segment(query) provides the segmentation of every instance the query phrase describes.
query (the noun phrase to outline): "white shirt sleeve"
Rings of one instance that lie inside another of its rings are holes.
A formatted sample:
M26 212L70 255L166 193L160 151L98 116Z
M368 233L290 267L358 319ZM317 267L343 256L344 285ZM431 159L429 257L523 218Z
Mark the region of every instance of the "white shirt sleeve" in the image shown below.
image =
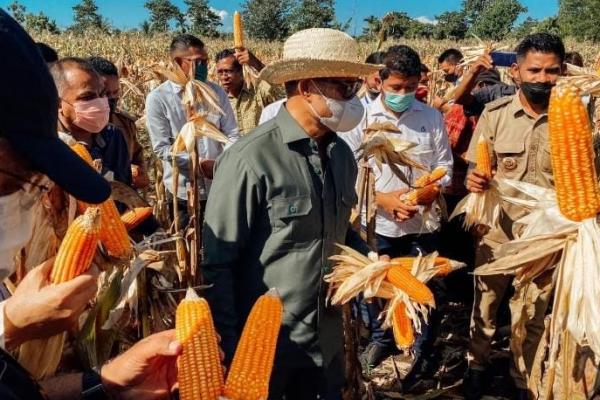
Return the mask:
M437 112L436 123L433 132L434 155L433 168L442 166L447 168L447 173L445 177L440 180L440 186L445 187L451 184L453 172L453 157L451 148L443 117L441 113Z
M219 129L232 141L224 147L227 148L234 143L240 138L239 131L236 119L232 108L227 95L225 91L221 88L217 86L215 89L219 96L219 104L225 115L221 115Z
M277 115L280 110L282 106L287 100L286 98L277 101L268 105L262 110L258 125L260 125L272 119Z
M5 343L5 335L4 312L4 308L6 301L5 299L4 301L0 302L0 348L6 350Z

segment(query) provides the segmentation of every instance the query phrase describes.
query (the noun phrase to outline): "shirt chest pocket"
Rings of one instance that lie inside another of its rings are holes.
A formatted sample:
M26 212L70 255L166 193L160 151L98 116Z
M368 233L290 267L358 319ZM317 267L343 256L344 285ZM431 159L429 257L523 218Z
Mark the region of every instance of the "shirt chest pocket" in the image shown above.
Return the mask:
M526 170L527 166L527 155L525 151L525 145L523 141L516 142L506 141L497 141L494 145L494 151L496 154L496 161L497 175L499 178L514 179L520 179Z
M312 216L313 205L309 195L303 195L294 197L277 197L272 199L269 203L269 215L274 235L278 235L280 240L286 240L302 242L310 240L314 237L314 233L318 228L316 225L316 221Z

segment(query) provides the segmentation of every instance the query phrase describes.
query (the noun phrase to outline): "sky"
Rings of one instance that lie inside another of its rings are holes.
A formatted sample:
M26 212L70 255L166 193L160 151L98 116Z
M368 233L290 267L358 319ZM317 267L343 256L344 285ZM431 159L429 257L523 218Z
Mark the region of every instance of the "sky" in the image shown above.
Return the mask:
M380 17L390 11L404 11L414 18L418 18L424 22L435 20L435 16L445 11L460 10L461 0L336 0L336 16L342 23L352 18L349 34L360 34L363 24L363 19L371 14ZM150 15L144 7L145 0L96 0L100 13L105 17L115 26L121 29L135 28ZM42 11L57 22L60 27L64 28L71 24L73 15L72 6L80 2L77 0L18 0L31 12L36 12ZM528 12L521 16L520 20L530 16L536 19L544 18L556 14L558 7L558 0L521 0L522 4L528 8ZM209 0L209 4L216 10L223 20L223 30L227 31L231 30L233 12L240 9L240 4L244 1L232 0ZM0 0L0 7L6 8L14 0ZM171 0L182 9L185 9L183 0Z

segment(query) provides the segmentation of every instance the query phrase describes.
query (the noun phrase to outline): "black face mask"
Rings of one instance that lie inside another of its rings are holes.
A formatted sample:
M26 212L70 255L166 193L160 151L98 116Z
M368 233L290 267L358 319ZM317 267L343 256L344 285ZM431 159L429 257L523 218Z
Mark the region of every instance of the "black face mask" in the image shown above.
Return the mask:
M531 82L521 82L520 88L524 95L527 100L531 103L537 105L547 105L549 102L551 91L555 84L548 82L535 83Z
M110 112L112 114L114 114L116 110L118 101L120 99L116 98L109 98L108 101Z
M380 95L380 91L375 90L371 89L367 89L367 95L369 96L370 100L374 100Z
M455 83L458 79L458 75L454 74L446 74L444 78L447 82Z

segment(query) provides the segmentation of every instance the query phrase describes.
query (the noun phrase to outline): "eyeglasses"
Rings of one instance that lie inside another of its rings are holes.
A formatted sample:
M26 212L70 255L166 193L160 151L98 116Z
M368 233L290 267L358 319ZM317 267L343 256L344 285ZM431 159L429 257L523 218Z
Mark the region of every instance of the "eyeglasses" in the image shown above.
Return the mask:
M363 84L363 80L349 80L327 79L316 79L315 81L320 83L324 83L336 86L338 91L344 99L349 99L353 97L358 93L361 88Z
M236 73L240 71L238 70L232 70L234 69L228 70L221 70L217 69L216 72L218 76L226 76L230 77L234 75Z

